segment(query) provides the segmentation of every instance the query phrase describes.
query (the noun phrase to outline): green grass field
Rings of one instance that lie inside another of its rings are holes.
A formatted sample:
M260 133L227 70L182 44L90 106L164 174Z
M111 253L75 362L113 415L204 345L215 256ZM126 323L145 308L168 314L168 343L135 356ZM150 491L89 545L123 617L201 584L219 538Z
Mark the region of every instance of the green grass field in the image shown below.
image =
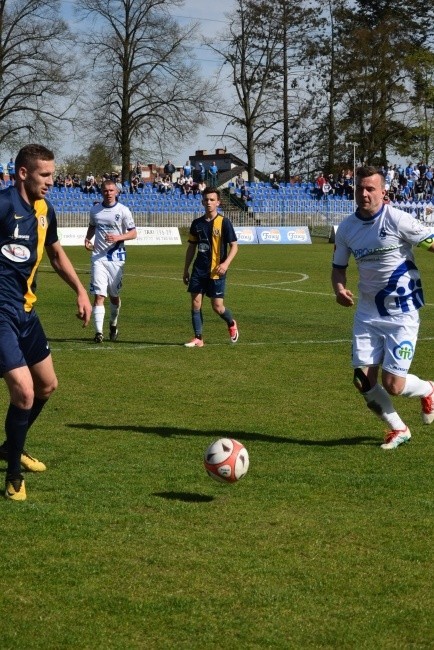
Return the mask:
M336 306L329 282L332 245L319 241L310 246L243 246L231 268L226 301L239 323L240 341L232 347L224 324L205 303L204 349L185 349L182 344L191 337L189 297L181 281L185 247L130 247L124 283L119 342L93 345L93 327L83 330L75 317L75 296L44 262L40 271L37 309L49 337L60 386L29 435L27 448L49 466L45 474L26 474L27 501L19 504L0 499L1 560L0 649L82 649L340 648L404 649L434 648L433 487L434 429L421 425L418 400L397 399L398 408L413 432L411 443L388 453L379 448L385 430L353 388L349 358L352 311ZM248 476L236 485L220 485L207 476L202 465L203 451L215 438L229 436L244 442L251 456ZM424 277L427 306L423 311L419 345L412 370L421 377L433 379L432 328L434 317L433 257L422 251L415 252ZM82 250L71 248L69 252L86 286L89 280L89 256ZM356 276L352 266L351 287L356 293ZM3 414L9 399L3 385Z

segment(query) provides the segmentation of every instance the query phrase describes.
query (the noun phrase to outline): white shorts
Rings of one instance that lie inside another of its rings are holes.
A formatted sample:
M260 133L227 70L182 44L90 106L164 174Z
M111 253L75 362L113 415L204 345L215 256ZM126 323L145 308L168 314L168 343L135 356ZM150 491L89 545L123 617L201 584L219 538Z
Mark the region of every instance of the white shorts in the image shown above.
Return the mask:
M116 262L104 260L98 260L92 262L91 271L90 293L95 295L118 297L122 284L124 262Z
M397 316L381 317L364 320L356 315L354 322L353 337L352 364L354 368L361 367L382 365L383 369L394 375L405 377L409 371L415 352L419 327L419 311L414 311Z

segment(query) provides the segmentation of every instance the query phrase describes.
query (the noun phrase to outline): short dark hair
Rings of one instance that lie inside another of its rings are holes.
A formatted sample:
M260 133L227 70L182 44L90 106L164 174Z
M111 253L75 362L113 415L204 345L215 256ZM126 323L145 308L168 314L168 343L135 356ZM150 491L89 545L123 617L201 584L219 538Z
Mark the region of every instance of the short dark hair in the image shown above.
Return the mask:
M366 178L376 175L379 175L381 178L381 183L384 190L385 184L385 179L383 174L375 166L366 166L362 166L356 169L356 179L361 178L359 179Z
M54 160L54 153L45 146L37 144L29 144L21 148L16 156L15 165L17 171L21 166L32 170L36 165L36 160L50 161Z
M208 186L203 190L202 195L204 197L209 194L215 193L219 201L221 198L221 194L219 189L214 187Z

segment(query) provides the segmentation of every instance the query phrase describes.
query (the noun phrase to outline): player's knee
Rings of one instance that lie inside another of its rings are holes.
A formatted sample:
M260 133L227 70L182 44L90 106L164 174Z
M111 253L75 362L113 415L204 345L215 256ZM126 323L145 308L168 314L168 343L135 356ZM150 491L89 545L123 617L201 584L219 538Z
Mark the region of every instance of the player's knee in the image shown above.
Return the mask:
M57 376L54 376L50 383L48 383L45 390L46 398L50 397L51 394L57 389L58 385L58 381Z
M405 383L405 379L395 376L385 378L384 376L382 380L383 386L387 393L392 396L397 396L401 394L404 388Z
M53 393L57 389L58 385L58 380L55 374L50 380L38 385L35 389L35 396L40 399L47 400Z
M368 378L363 369L359 367L354 369L353 382L354 385L360 393L367 393L372 387Z
M13 387L10 392L10 397L11 403L20 408L25 409L29 409L32 407L34 399L34 393L33 389L29 386L18 385Z
M216 313L220 315L224 313L225 309L224 303L223 305L221 302L222 301L212 301L212 308L214 311Z

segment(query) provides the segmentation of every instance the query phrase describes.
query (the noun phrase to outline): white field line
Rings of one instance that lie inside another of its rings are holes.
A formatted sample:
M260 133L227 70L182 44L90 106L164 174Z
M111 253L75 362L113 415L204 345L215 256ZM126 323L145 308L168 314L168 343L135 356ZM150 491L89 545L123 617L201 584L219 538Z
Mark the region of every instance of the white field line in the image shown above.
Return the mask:
M55 347L50 345L51 352L83 352L87 353L90 351L95 353L108 352L115 350L121 351L134 350L151 350L157 348L180 348L184 347L184 343L156 343L130 344L116 344L112 345L108 342L98 345L88 342L84 343L78 342L72 346ZM282 347L313 345L317 345L321 346L328 345L350 345L351 339L336 339L322 340L318 339L312 340L289 340L274 342L263 342L239 341L236 346L249 347L273 347L277 346ZM225 343L207 343L206 348L223 347L227 347L231 344ZM434 337L419 337L417 341L433 341Z

